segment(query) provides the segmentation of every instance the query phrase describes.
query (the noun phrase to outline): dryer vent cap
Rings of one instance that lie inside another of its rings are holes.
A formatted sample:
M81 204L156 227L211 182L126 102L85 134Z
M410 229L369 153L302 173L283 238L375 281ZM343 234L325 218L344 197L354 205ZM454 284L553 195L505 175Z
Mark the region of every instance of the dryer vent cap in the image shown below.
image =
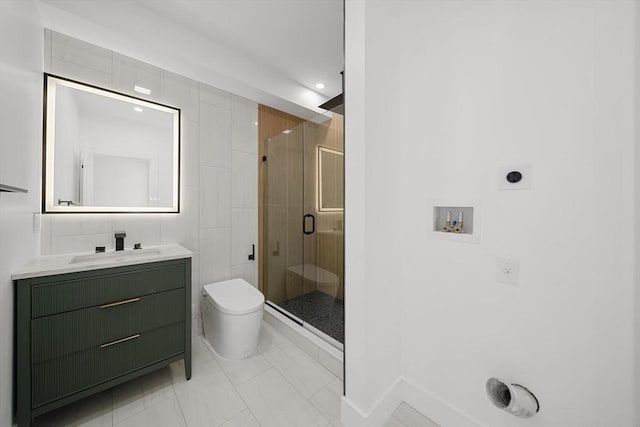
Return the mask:
M539 412L540 407L537 398L529 390L522 386L517 384L512 384L506 383L496 378L490 378L486 384L487 395L494 406L511 414L521 418L529 418Z

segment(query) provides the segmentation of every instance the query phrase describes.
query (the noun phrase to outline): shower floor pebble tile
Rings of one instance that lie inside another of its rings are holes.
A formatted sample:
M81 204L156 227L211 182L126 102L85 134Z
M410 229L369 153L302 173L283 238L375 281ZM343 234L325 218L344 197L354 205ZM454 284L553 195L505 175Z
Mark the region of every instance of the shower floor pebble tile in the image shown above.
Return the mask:
M343 382L295 346L292 342L263 321L257 354L253 358L237 361L224 359L213 353L202 337L193 337L193 371L191 380L186 381L182 361L112 389L51 412L35 419L34 426L69 427L261 427L331 427L343 427L339 420ZM439 427L407 405L401 404L385 426L390 427Z

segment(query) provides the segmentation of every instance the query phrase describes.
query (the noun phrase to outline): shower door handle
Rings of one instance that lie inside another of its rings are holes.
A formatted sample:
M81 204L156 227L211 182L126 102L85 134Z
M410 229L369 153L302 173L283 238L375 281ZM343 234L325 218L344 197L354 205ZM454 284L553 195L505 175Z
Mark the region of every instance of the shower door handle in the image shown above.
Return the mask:
M303 218L303 233L306 235L310 235L314 233L315 231L315 216L311 214L305 214ZM307 219L311 217L311 231L307 231Z

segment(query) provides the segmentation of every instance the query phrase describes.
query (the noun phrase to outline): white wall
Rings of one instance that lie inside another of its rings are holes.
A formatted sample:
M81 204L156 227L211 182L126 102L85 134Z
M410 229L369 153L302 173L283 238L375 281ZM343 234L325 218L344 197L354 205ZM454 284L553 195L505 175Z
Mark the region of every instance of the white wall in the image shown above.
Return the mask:
M346 398L343 402L343 424L354 427L361 421L358 417L369 416L375 419L372 425L381 425L387 417L369 413L380 399L387 397L388 402L383 402L388 416L398 403L389 394L401 372L401 314L400 299L401 289L399 255L402 249L398 246L400 234L399 207L401 157L402 147L397 136L389 133L385 127L398 118L389 110L375 116L370 113L372 107L389 105L373 91L365 43L371 35L368 28L365 3L361 1L346 1L345 71L345 226L345 378ZM378 29L380 41L384 41L383 35L389 35L388 31Z
M89 2L81 0L43 0L37 2L45 27L158 66L164 69L228 91L303 118L311 119L321 111L317 106L327 101L327 97L305 86L298 78L303 76L290 76L264 63L251 59L238 50L233 50L178 23L169 16L155 12L155 7L148 7L138 2L124 1L115 5L111 0L93 0ZM332 81L334 90L339 84L338 68L334 77L328 77L328 88Z
M634 67L635 71L635 117L639 117L640 113L640 74L636 71L640 70L640 7L636 6L635 11L635 62ZM634 149L635 197L634 211L636 215L640 212L640 168L636 167L640 164L640 149ZM640 288L636 287L635 292L635 328L634 341L635 345L634 349L636 355L640 355L640 309ZM634 248L635 260L635 272L634 283L640 283L640 227L635 226L635 244ZM640 369L636 365L635 374L635 404L636 408L640 407ZM636 147L640 146L640 123L637 119L635 122L635 141ZM640 410L636 410L634 425L640 425Z
M347 49L347 106L362 103L365 113L361 130L349 122L354 119L347 110L346 160L347 202L366 219L363 231L346 217L347 313L384 308L384 304L371 304L373 294L385 295L401 307L401 351L386 340L370 342L378 322L365 317L361 325L347 317L347 398L365 412L381 389L361 387L362 377L385 378L395 362L388 353L401 352L402 398L444 426L632 426L636 407L637 331L633 329L637 298L634 292L634 204L635 106L636 4L632 1L560 1L548 2L456 1L368 1L357 14L349 13L359 1L348 1L346 26L366 26L359 72L354 74ZM433 199L481 201L481 239L478 245L429 239ZM483 385L492 375L529 386L540 399L542 411L532 420L520 420L490 406ZM532 163L532 190L497 192L497 165ZM496 256L512 256L520 258L520 286L496 283ZM353 281L355 253L348 251L354 240L369 242L390 234L397 229L401 239L393 248L386 240L366 245L362 267L366 280ZM361 179L363 196L354 196L352 183ZM352 347L370 348L351 361ZM349 150L366 139L357 158ZM389 182L401 195L392 198ZM347 48L355 40L347 30ZM393 205L395 214L376 200ZM381 362L377 370L370 369L374 359ZM367 302L348 297L356 293Z
M248 261L252 243L257 243L257 103L245 99L139 61L55 32L45 31L45 69L55 74L140 97L146 97L132 90L135 84L152 89L150 100L180 108L182 121L181 214L44 215L42 223L42 255L93 251L98 244L114 249L114 230L126 230L125 248L129 248L139 241L144 246L178 243L193 251L193 299L194 331L201 332L199 304L202 284L241 276L257 287L257 261Z
M0 2L0 101L0 183L29 189L27 194L0 193L0 339L3 344L0 348L0 425L11 426L13 414L13 329L14 289L10 277L13 270L20 267L39 253L39 232L33 232L32 222L33 212L39 212L41 130L42 58L43 47L42 30L37 11L32 1L20 0Z

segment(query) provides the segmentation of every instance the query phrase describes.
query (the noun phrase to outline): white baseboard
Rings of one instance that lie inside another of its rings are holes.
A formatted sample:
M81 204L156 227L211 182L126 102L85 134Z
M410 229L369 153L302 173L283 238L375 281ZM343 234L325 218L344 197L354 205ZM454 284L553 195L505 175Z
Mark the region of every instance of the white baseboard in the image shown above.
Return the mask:
M376 400L368 411L364 412L359 408L345 396L342 397L341 414L341 420L343 425L350 427L379 427L383 425L402 401L402 379L398 378L390 385L380 397Z
M488 426L474 419L452 405L440 399L433 394L409 380L403 377L402 384L402 400L410 406L426 416L442 427L488 427Z
M341 420L344 425L350 427L382 427L401 402L406 403L435 422L442 427L488 427L487 425L475 420L463 412L407 379L399 377L366 412L357 407L349 398L343 395L341 409Z

